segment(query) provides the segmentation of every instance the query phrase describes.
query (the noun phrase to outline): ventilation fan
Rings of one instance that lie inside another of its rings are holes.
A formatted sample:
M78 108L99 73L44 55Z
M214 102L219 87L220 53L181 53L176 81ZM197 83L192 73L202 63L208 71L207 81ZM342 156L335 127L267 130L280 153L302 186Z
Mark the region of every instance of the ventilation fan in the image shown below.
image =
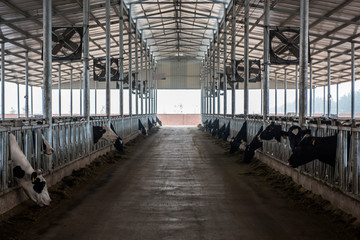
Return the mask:
M82 53L82 45L83 27L67 26L69 27L52 27L52 60L56 61L65 60L77 60L81 59Z
M226 73L228 82L243 82L243 78L242 80L239 74L239 70L238 67L241 62L241 60L236 60L235 63L235 69L236 67L235 75L235 79L232 79L232 66L227 66L226 69Z
M129 73L126 73L126 74L123 79L124 87L124 89L128 89L129 87ZM135 73L132 73L132 79L135 79Z
M93 60L93 71L94 81L106 81L106 59L104 58L96 58L94 59ZM113 81L119 81L119 80L118 59L112 58L111 59L111 73L110 80Z
M234 85L235 83L235 89L239 89L239 82L237 82L229 81L230 76L228 74L228 69L229 67L226 68L227 84L232 88ZM224 90L224 80L222 80L224 76L224 74L222 73L220 73L220 89L223 90Z
M249 82L257 82L261 81L261 71L260 60L249 60ZM238 66L237 67L237 71L239 72L240 80L241 78L240 82L244 82L245 80L245 71L244 60L241 60Z
M299 44L300 38L300 33L299 29L291 28L283 28L281 29L277 28L270 30L269 36L270 46L269 50L270 56L270 62L274 64L298 64L299 62L300 48ZM310 61L310 46L309 49L309 63Z

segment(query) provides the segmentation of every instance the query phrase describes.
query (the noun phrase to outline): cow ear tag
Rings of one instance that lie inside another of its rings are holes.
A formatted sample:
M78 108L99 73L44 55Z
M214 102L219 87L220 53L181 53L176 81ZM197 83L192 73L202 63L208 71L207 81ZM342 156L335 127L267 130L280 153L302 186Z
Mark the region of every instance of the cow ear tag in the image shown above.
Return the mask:
M315 144L316 140L314 139L312 143L313 147Z
M31 175L31 182L34 184L37 177L37 173L35 172L34 171Z

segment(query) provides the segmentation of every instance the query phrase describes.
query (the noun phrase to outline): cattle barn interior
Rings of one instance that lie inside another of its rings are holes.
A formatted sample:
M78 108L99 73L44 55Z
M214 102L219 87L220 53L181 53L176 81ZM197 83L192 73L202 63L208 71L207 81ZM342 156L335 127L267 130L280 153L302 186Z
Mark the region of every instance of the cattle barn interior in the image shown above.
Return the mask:
M297 239L360 239L360 83L359 76L360 54L360 1L356 0L214 0L42 0L0 0L1 83L0 88L0 239Z

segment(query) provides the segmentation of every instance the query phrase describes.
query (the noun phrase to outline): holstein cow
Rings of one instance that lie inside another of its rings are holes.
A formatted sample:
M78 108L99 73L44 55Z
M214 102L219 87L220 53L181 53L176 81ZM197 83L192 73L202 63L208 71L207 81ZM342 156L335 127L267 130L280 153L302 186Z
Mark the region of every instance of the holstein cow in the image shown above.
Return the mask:
M10 151L12 163L14 177L16 177L19 184L21 185L28 197L40 206L48 206L51 201L46 185L46 181L42 175L41 171L39 169L35 171L30 164L21 150L18 144L14 135L11 133L9 134L10 140Z
M294 150L294 149L305 135L311 133L310 129L303 130L298 126L291 126L288 131L282 131L281 129L281 125L278 125L273 122L268 126L266 127L264 131L260 134L259 139L260 140L273 140L273 139L279 142L281 141L281 137L285 138L288 137L290 144L291 149Z
M219 119L215 119L213 123L210 130L212 136L216 136L217 132L218 134L219 126Z
M48 143L43 135L42 136L42 140L43 152L47 155L52 155L54 152L54 148L51 147L49 143Z
M227 124L223 124L221 128L219 128L218 133L218 139L222 139L222 137L225 131L226 125Z
M147 131L143 124L142 123L140 119L138 119L138 129L143 135L147 135Z
M110 124L110 129L105 123L102 127L100 126L93 126L93 143L95 144L101 139L109 141L113 143L116 149L120 152L124 151L123 150L123 144L122 140L116 133L114 128L112 124Z
M161 121L157 116L156 118L156 122L161 126L162 126L162 122Z
M149 132L151 130L154 125L153 124L150 120L149 118L148 120L148 126Z
M242 126L240 130L236 136L236 137L231 139L230 144L231 148L230 149L230 153L233 153L239 149L240 145L245 143L247 140L247 122L245 121ZM230 127L230 122L229 125Z
M337 135L326 137L314 137L307 135L305 135L298 145L293 150L293 152L288 161L290 166L294 168L307 163L316 159L327 164L334 167L335 165L336 154L337 142Z
M230 135L230 122L229 122L226 127L224 132L222 136L223 141L227 141L227 140Z
M246 145L246 147L244 155L244 162L249 163L253 157L255 153L255 150L262 147L262 143L259 139L259 136L263 130L263 125L258 132L249 145Z
M212 120L208 121L207 119L204 123L205 132L206 131L207 131L211 129L212 124Z

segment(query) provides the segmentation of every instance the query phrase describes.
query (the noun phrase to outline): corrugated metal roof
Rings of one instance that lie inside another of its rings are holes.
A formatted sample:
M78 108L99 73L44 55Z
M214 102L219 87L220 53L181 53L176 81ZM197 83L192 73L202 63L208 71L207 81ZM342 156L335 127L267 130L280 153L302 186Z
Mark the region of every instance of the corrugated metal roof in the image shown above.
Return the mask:
M210 42L218 28L218 22L222 21L224 5L231 5L228 0L220 1L196 0L178 0L136 1L125 0L126 5L131 6L132 15L157 61L160 60L183 57L201 60L204 56ZM331 51L331 83L350 81L350 44L352 40L356 45L356 53L360 48L359 30L360 20L360 2L356 0L334 0L328 1L310 0L309 31L314 85L325 85L327 81L327 51ZM0 5L0 39L5 42L5 81L24 83L25 76L25 51L29 51L30 64L29 79L31 85L42 86L42 62L41 58L42 38L42 1L34 0L1 0ZM105 1L91 0L90 31L90 58L105 56ZM263 54L263 0L250 0L250 59L261 59ZM53 0L53 26L82 26L82 0ZM270 20L271 26L294 27L299 27L299 13L300 5L299 1L287 0L273 0ZM119 31L119 1L111 1L111 35L112 57L118 57ZM237 1L236 6L237 10L236 39L237 43L236 56L239 60L243 58L243 21L244 10L243 1ZM70 78L70 69L74 68L74 80L82 70L82 61L75 62L61 62L62 68L62 81L67 82ZM124 49L125 53L124 65L126 73L128 68L128 21L125 15ZM277 71L279 81L283 76L283 65L278 66L272 65L269 70L272 78ZM288 66L288 81L294 81L295 74L294 66ZM227 40L228 62L230 63L231 35L227 34ZM53 61L53 81L56 85L58 63ZM223 48L221 44L221 70L223 66ZM359 65L359 54L356 54L356 66ZM134 48L135 44L133 40L133 62L135 62ZM231 29L231 23L227 22L229 34ZM220 39L223 44L223 33L220 31ZM134 29L130 35L135 38Z

